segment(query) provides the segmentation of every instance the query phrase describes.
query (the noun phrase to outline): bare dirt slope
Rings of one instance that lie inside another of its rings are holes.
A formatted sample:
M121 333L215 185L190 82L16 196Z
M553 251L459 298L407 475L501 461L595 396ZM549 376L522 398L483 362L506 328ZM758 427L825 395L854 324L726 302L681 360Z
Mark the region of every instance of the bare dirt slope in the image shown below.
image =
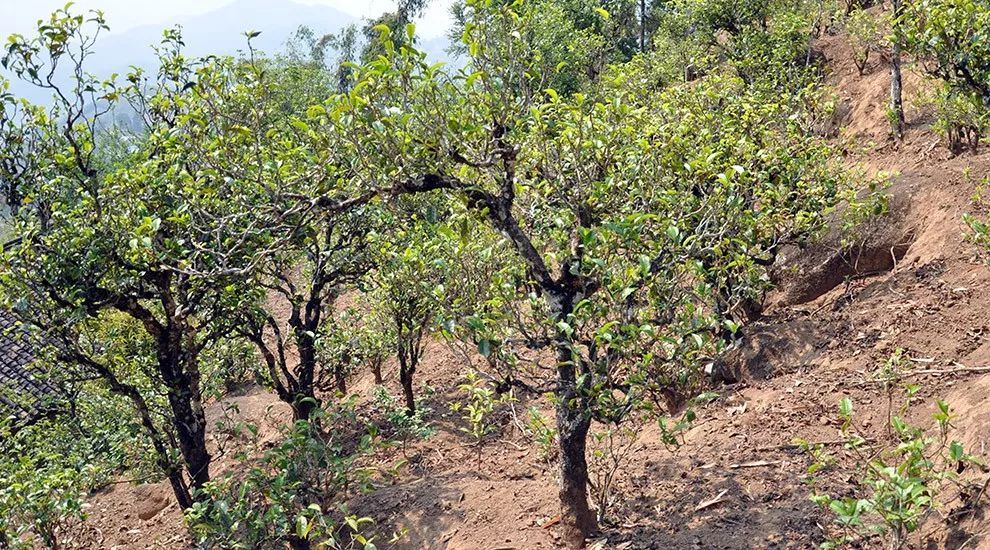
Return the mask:
M957 415L958 436L971 452L986 453L990 430L990 375L977 369L990 367L990 271L964 237L963 213L974 210L970 200L978 181L990 173L990 151L951 159L922 116L908 101L909 128L905 142L897 148L887 140L884 112L888 82L885 68L879 66L860 78L840 37L824 37L819 44L830 65L829 79L840 95L846 137L856 144L848 159L873 171L893 171L897 211L886 223L897 224L897 251L877 269L859 271L817 289L811 302L797 303L785 289L770 298L766 318L748 328L745 348L737 354L735 368L756 377L719 389L721 398L701 408L683 446L666 449L655 426L644 427L618 480L618 497L600 538L589 544L596 548L814 548L822 541L823 514L808 500L809 487L800 481L810 461L806 454L791 444L793 437L828 443L840 438L835 404L845 396L853 400L865 431L883 435L887 398L869 377L898 347L920 373L910 378L924 387L910 419L929 423L932 397L947 398ZM402 449L383 450L376 459L384 466L407 459L397 478L382 477L375 492L351 499L351 510L376 518L382 548L392 532L405 532L397 548L491 549L557 547L554 470L539 458L539 448L506 417L504 430L479 458L460 430L459 419L445 407L460 378L464 363L442 344L432 345L417 377L435 390L430 419L438 428L436 435ZM118 485L89 499L90 518L82 546L133 548L180 548L188 545L179 516L164 485ZM910 542L917 548L990 548L981 510L952 524L933 516ZM263 425L262 437L271 437L287 418L285 407L259 389L235 400L243 417ZM368 404L374 387L368 374L353 382L352 389ZM387 364L386 385L397 391L395 364ZM907 97L917 91L921 78L908 76ZM215 404L210 418L219 418L221 407ZM222 458L218 471L230 467L231 461ZM514 409L521 415L527 404L518 402ZM945 514L960 505L949 501ZM986 473L965 472L982 480Z

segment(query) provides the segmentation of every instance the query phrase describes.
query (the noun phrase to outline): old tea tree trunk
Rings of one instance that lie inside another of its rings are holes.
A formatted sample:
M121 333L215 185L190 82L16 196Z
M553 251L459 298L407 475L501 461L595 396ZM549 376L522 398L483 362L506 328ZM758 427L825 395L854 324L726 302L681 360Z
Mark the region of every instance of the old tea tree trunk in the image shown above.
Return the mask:
M892 134L895 140L899 142L903 139L905 122L902 93L901 48L900 24L899 20L903 13L902 0L892 0L892 12L893 35L891 47L891 92L889 112Z
M399 375L407 417L413 417L416 413L416 403L414 389L414 376L424 352L423 342L429 318L429 310L427 305L414 297L409 297L401 302L406 306L400 305L393 309L394 320L396 324L397 338L397 355L399 363Z
M501 147L503 170L498 194L487 192L453 177L431 174L403 182L397 192L412 193L442 189L462 192L467 197L470 208L485 215L489 224L508 238L550 306L550 320L559 327L573 312L574 305L593 291L593 283L579 273L581 250L575 250L569 259L562 262L556 278L513 212L515 172L514 168L516 148ZM558 328L552 343L556 351L555 395L557 403L555 412L560 454L560 490L561 522L565 542L571 547L582 547L586 538L598 530L597 519L589 504L586 446L591 420L589 404L583 390L592 383L592 374L587 364L576 357L572 350L571 340L564 330ZM579 387L579 370L584 384Z
M578 365L584 363L575 360L566 335L558 332L555 338L557 369L556 407L555 411L560 451L560 481L559 496L561 507L561 520L565 530L565 540L573 546L582 545L585 537L597 529L596 516L589 506L588 493L587 438L591 422L591 418L585 401L577 382ZM555 320L564 320L571 313L575 300L573 295L551 293L551 312ZM590 380L590 376L585 376L584 380Z
M252 308L239 312L242 319L235 330L254 344L262 356L272 385L278 397L292 408L294 420L310 421L322 407L317 391L326 391L332 382L343 394L346 390L345 372L324 363L318 356L318 340L329 338L334 314L334 304L340 294L356 282L370 266L366 251L366 237L371 228L359 211L373 196L365 195L346 200L329 200L298 223L308 230L293 231L284 247L300 251L302 270L297 254L269 255L260 268L259 285L267 290L267 295L289 306L288 316L283 319L273 301L261 299ZM286 211L295 207L295 200L287 192ZM297 361L289 361L293 346Z
M190 312L200 310L199 304L191 304L179 297L189 295L188 288L191 283L188 277L167 272L148 273L149 286L157 287L161 319L133 298L119 297L112 300L114 307L139 321L154 341L157 369L163 383L171 414L169 418L191 483L190 491L184 493L172 482L179 504L187 509L198 492L210 479L211 458L206 445L206 422L202 399L199 354L216 337L216 333L202 330L194 325Z

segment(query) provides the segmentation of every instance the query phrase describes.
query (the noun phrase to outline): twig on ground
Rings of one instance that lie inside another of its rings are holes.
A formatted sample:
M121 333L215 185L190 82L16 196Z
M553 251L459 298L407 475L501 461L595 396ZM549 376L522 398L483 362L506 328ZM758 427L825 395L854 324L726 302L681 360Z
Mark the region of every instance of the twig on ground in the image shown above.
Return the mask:
M514 442L510 440L504 439L502 439L498 441L500 442L509 444L515 447L516 449L521 451L526 450L526 447L525 447Z
M773 446L767 446L754 449L755 452L762 452L779 450L794 449L800 448L803 444L793 443L784 444ZM833 440L820 441L812 442L808 442L807 445L812 446L816 446L820 445L824 446L846 444L849 440L847 439L837 439ZM866 442L872 442L872 440L867 439Z
M730 464L729 468L732 469L748 468L759 467L764 467L778 465L782 463L782 461L772 461L760 460L756 461L734 464Z

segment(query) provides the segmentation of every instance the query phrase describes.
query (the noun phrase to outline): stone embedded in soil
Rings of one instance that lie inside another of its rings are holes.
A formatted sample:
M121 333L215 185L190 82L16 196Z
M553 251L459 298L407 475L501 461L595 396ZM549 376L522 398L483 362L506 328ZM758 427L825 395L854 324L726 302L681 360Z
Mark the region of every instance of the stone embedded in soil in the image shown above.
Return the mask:
M134 487L136 512L139 519L143 521L147 521L151 519L168 506L169 502L167 497L160 486L149 484Z

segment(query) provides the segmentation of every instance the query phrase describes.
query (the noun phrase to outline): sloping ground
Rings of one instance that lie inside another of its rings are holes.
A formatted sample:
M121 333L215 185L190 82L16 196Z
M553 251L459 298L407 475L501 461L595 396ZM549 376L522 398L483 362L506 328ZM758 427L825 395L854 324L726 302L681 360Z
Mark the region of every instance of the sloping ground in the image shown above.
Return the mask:
M811 302L797 303L787 289L792 282L785 277L783 290L771 298L766 318L747 329L748 340L736 359L738 368L758 377L719 389L722 397L698 410L698 419L679 448L666 449L655 426L644 426L617 481L617 496L600 539L591 545L598 548L815 548L823 539L824 516L808 499L810 489L801 480L811 459L791 444L793 437L828 443L840 439L836 403L845 396L854 400L859 424L875 437L883 437L888 397L869 377L898 348L904 348L915 372L907 376L923 388L909 418L922 425L930 424L933 397L944 397L954 408L959 437L970 452L985 454L990 432L990 375L958 369L990 366L990 271L964 236L963 212L968 212L977 181L990 172L990 153L951 159L909 104L909 131L904 144L897 148L887 142L883 110L888 82L883 68L859 78L841 39L827 36L821 42L846 113L847 135L865 149L850 152L849 161L897 173L893 189L902 208L885 224L898 224L897 250L882 270L854 268L844 281L822 281ZM504 431L479 455L460 431L460 420L444 404L455 396L463 362L444 346L432 345L416 377L436 390L429 417L438 432L428 439L380 452L376 459L382 468L406 460L397 478L381 477L376 491L350 500L351 511L376 518L381 548L394 530L405 532L398 548L552 548L558 546L554 524L557 507L553 468L539 458L539 447L524 437L511 416L504 418ZM135 548L182 548L188 543L165 487L119 485L90 499L90 518L81 546ZM915 548L990 548L980 510L950 525L937 516L928 520L910 543ZM274 437L277 425L286 420L285 408L267 393L258 390L229 400L239 403L241 417L263 424L262 437ZM373 384L368 373L351 385L369 407ZM398 386L395 364L387 364L385 383L396 393ZM960 508L960 501L946 502L945 513ZM214 404L210 418L220 419L222 407ZM848 488L840 480L828 488L840 492ZM987 474L969 470L962 475L983 479ZM520 418L527 404L519 402L513 407ZM232 464L224 457L216 469L221 472ZM910 77L907 92L916 89L919 79ZM842 458L842 446L832 445L829 450Z
M168 482L152 483L123 479L91 496L83 505L87 518L83 523L76 540L70 541L68 547L137 549L152 548L170 549L189 548L191 543L173 494ZM206 408L207 424L212 428L208 446L214 461L210 472L215 476L222 475L241 464L234 456L237 452L270 447L278 440L281 427L291 421L291 410L270 392L261 388L254 388L241 395L231 396L218 403L212 403ZM249 422L257 426L259 435L251 441L238 423Z

